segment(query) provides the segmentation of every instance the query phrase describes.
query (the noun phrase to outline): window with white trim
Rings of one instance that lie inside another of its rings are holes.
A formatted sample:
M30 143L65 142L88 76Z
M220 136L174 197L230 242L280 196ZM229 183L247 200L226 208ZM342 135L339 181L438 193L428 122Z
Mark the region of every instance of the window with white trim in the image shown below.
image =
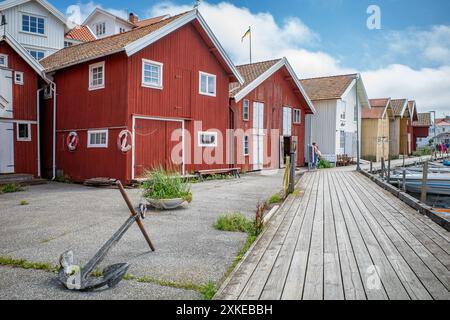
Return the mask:
M39 60L43 59L45 56L45 52L40 50L31 49L27 49L28 51L34 59Z
M105 22L101 22L94 25L94 27L95 31L97 36L101 36L105 34L106 34L106 24Z
M244 100L243 103L243 120L245 121L249 121L249 112L250 104L249 100Z
M345 149L345 131L341 130L340 133L340 149Z
M147 87L153 88L162 89L163 85L163 64L161 63L149 60L143 59L142 62L142 86Z
M27 14L22 14L22 29L21 29L23 32L32 33L40 35L45 35L45 19L44 17L40 17Z
M216 95L216 75L208 74L209 73L200 72L199 79L199 93L203 95L211 96L215 97Z
M0 67L3 67L8 68L8 55L4 54L0 54Z
M198 135L198 141L199 147L217 147L217 132L199 132Z
M243 148L244 156L248 156L249 154L249 137L250 136L246 135L245 134L243 144Z
M19 85L23 85L24 83L24 76L23 72L18 72L17 70L14 74L14 76L15 84Z
M299 109L294 109L294 124L301 124L301 110Z
M31 127L30 123L22 123L18 122L17 125L17 141L31 141Z
M88 148L107 148L108 146L108 130L89 130L88 133Z
M98 62L100 63L91 64L89 67L89 89L92 90L101 89L105 87L105 62Z

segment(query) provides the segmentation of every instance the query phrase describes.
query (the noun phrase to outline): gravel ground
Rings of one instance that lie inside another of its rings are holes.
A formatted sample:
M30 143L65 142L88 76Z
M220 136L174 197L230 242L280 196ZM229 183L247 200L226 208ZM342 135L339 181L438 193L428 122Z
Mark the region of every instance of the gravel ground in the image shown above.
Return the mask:
M231 233L216 231L212 226L219 216L231 212L242 212L249 218L253 217L258 202L268 199L271 195L280 190L282 185L282 172L271 175L249 174L238 180L211 181L192 185L194 201L188 208L167 212L149 212L145 225L156 248L156 252L151 253L138 228L134 225L119 243L109 254L102 267L113 263L126 262L131 264L129 273L138 276L150 276L157 279L188 283L204 284L210 281L219 282L245 241L247 235L239 233ZM0 195L0 255L37 262L48 262L56 264L61 253L69 249L74 251L76 264L85 264L125 221L129 214L126 206L117 189L98 189L77 185L50 183L46 185L28 187L24 192ZM41 272L4 268L0 268L0 298L26 298L35 295L41 298L53 298L54 283L43 280L53 278L54 274L47 274L39 281ZM170 288L164 289L161 297L156 293L155 286L135 283L127 285L129 289L118 287L112 297L122 298L120 291L124 290L125 294L144 291L148 288L148 293L145 297L151 299L176 299L180 296ZM128 193L133 203L137 205L141 201L139 190L129 189ZM23 288L23 294L10 292L12 287L7 285L8 281L13 281ZM42 293L32 292L42 285ZM20 201L27 201L29 205L21 206ZM14 276L22 273L27 276L21 277ZM98 295L99 299L106 296Z

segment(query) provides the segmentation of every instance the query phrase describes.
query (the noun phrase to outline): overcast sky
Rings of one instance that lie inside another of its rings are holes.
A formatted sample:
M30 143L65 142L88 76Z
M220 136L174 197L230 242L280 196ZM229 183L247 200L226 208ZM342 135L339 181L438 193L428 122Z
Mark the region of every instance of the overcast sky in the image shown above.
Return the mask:
M361 72L370 98L386 97L416 99L420 111L437 110L439 116L450 112L450 1L446 0L312 0L269 0L217 1L202 1L200 11L236 64L247 63L249 59L248 42L241 43L241 37L250 25L253 30L253 50L254 60L263 60L287 56L301 78L356 72ZM164 14L174 14L191 9L195 1L179 1L97 0L91 1L51 0L52 3L77 23L81 23L97 5L125 18L131 10L143 18ZM381 9L381 30L370 30L367 26L368 8L373 3Z

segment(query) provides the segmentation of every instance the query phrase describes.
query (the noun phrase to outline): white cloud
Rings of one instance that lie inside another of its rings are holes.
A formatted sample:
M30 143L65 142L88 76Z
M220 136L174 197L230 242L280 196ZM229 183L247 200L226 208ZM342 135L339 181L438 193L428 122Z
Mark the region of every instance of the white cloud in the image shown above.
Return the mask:
M126 10L110 8L104 8L103 6L92 1L90 1L85 3L81 2L71 5L66 9L66 13L68 20L76 24L80 24L84 22L84 21L96 8L100 8L105 10L113 14L122 18L127 19L128 14Z

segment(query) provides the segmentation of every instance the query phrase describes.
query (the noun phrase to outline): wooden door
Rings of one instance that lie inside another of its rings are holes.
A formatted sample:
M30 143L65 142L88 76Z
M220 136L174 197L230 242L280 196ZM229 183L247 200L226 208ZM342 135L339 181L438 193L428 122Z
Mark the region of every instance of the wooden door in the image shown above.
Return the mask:
M0 122L0 174L15 173L14 162L14 132L13 123Z
M13 106L12 75L12 71L8 70L0 69L0 118L13 118Z

